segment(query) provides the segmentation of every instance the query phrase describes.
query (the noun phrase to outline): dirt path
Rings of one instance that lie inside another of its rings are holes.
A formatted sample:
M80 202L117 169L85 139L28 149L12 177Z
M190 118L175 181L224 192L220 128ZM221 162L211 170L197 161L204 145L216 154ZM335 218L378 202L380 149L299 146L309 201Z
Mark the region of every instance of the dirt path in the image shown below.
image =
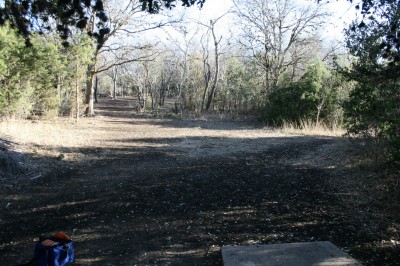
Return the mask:
M346 140L336 137L321 137L287 136L263 129L254 124L216 121L184 121L162 120L141 116L133 116L128 100L108 101L98 105L98 116L92 120L87 120L91 129L83 126L76 131L92 134L91 141L85 146L60 144L56 147L50 139L46 148L62 155L52 160L60 170L36 179L27 180L25 185L17 189L10 185L2 188L0 216L0 265L14 265L30 257L34 244L33 239L40 235L63 231L71 235L75 241L76 251L76 265L221 265L220 246L225 245L329 240L355 257L365 264L376 265L383 263L395 265L397 258L387 259L379 256L379 251L371 254L362 246L363 240L360 236L360 230L364 225L351 216L352 211L344 203L336 186L331 183L339 175L344 175L343 169L337 166L338 156L343 153L337 147L344 147Z

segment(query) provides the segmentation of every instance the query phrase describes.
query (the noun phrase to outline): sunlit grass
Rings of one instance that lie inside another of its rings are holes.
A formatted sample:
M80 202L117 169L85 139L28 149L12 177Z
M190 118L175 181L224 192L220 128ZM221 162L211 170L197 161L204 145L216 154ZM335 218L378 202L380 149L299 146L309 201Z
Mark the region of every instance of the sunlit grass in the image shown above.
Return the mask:
M90 160L108 156L111 151L133 154L143 149L161 149L169 147L176 151L183 151L194 156L233 154L237 152L261 152L269 146L286 141L286 139L301 136L340 136L345 132L340 129L331 129L322 125L316 125L306 121L299 126L292 123L286 123L280 128L267 128L248 126L243 126L229 121L225 123L210 121L191 121L187 127L185 121L175 120L166 120L149 118L148 120L133 117L117 117L98 116L90 118L83 118L77 122L73 119L64 118L34 121L26 120L0 122L0 138L15 142L14 149L20 152L40 156L59 158L70 161ZM171 143L169 139L177 139Z
M284 122L282 126L283 127L278 128L278 131L280 131L284 134L292 135L292 134L296 135L300 135L323 136L343 136L345 132L345 130L341 128L337 127L335 128L329 127L324 124L321 123L317 124L315 122L308 120L302 120L300 124L300 125L296 123L290 122Z

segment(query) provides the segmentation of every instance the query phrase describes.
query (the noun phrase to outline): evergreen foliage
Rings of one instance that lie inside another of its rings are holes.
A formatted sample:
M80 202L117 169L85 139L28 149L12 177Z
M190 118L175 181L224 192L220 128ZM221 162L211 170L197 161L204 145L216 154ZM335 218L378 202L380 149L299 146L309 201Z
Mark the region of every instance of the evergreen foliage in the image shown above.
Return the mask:
M147 11L151 13L157 13L164 6L168 8L172 8L175 7L177 0L139 0L142 4L142 9ZM202 7L205 1L206 0L181 0L182 6L186 6L187 7L197 4L201 7Z
M356 86L350 94L350 98L345 104L345 125L350 135L361 136L378 140L386 145L389 157L396 161L400 160L400 60L400 32L399 28L400 8L397 1L383 1L379 2L371 1L371 5L374 11L374 16L365 16L362 22L354 22L347 31L347 46L350 52L356 59L350 68L344 71L346 77L357 82Z
M308 67L307 71L299 81L293 82L285 81L280 85L275 87L268 97L268 103L264 117L267 122L277 125L281 125L286 122L290 123L294 123L300 126L304 121L311 122L315 124L322 122L326 125L333 127L339 126L341 122L341 103L346 96L346 91L341 88L343 84L342 80L325 67L320 60Z
M93 45L87 40L80 40L66 49L59 45L60 41L56 39L45 39L44 36L34 35L31 38L31 46L25 46L25 41L15 30L6 25L0 28L0 116L5 117L13 117L22 118L32 115L57 115L63 112L62 103L69 99L72 94L75 77L75 70L77 61L80 69L85 69L88 55L91 55ZM78 54L73 57L72 54ZM72 103L68 100L69 105Z
M0 95L0 115L7 116L26 111L30 112L31 106L28 104L24 103L24 99L29 98L32 92L31 91L28 84L21 81L24 71L28 67L24 59L25 46L22 38L17 35L14 30L7 26L4 27L0 27L0 88L1 86Z

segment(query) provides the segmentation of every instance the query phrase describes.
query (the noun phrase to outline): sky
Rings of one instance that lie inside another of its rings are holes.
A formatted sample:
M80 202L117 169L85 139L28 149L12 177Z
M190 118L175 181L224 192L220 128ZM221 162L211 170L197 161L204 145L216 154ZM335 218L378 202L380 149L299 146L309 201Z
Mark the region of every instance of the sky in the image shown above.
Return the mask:
M343 30L346 24L348 24L356 18L356 11L355 6L358 1L352 1L355 3L351 3L346 0L332 0L328 3L324 3L328 11L332 13L331 18L327 21L327 25L321 30L322 37L329 39L343 39ZM232 0L206 0L205 4L201 10L199 8L195 7L190 8L187 12L190 17L204 21L208 21L219 17L228 11L233 5ZM224 22L220 23L225 25L225 27L229 27L229 17ZM314 0L297 0L300 2L309 2Z
M343 30L346 25L356 18L356 11L355 6L360 0L353 0L353 3L347 0L322 0L327 10L332 13L332 15L325 26L321 27L320 34L321 38L327 43L336 42L339 40L343 40ZM218 18L227 13L229 9L233 7L233 3L232 0L206 0L202 10L196 6L189 8L185 8L178 6L169 12L172 14L183 12L193 21L199 21L208 26L210 20ZM232 25L232 15L226 15L218 21L216 29L217 35L220 36L227 37L230 31L235 31L236 25ZM153 39L158 35L163 35L162 31L154 35L154 32L149 32L148 38ZM295 1L307 3L318 1L316 0L292 0ZM0 0L0 6L4 4L4 0ZM263 0L266 1L274 1L272 0ZM243 0L236 0L239 2Z
M328 22L328 26L324 27L321 33L324 38L341 39L343 38L343 29L345 25L350 23L356 16L355 6L360 0L351 3L347 0L322 0L321 2L325 3L327 8L333 15ZM199 20L207 24L210 19L215 19L226 13L233 5L232 0L206 0L206 1L202 9L200 9L196 6L189 8L177 8L188 14L188 16L195 20ZM221 31L228 31L228 29L223 29L229 27L229 17L221 19L221 23L218 23ZM300 2L306 2L315 1L317 0L297 0ZM0 7L4 5L4 0L0 0ZM172 10L172 12L176 12L176 10ZM271 0L264 0L269 1Z
M350 2L345 0L334 0L327 4L327 9L332 12L332 16L329 22L329 26L324 30L323 34L329 36L329 35L336 36L339 38L343 38L343 29L355 19L357 18L357 13L355 8L357 1Z

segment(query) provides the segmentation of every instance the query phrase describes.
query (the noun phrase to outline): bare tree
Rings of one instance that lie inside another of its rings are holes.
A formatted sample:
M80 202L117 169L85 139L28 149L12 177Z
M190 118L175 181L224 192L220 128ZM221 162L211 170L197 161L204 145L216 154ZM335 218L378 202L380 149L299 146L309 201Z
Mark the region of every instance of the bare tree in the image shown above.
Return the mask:
M218 81L219 71L220 71L219 60L220 55L219 46L223 36L217 36L215 29L217 22L230 12L228 12L213 20L211 19L209 24L205 24L197 21L197 23L207 28L207 32L206 35L211 34L213 43L214 53L214 73L211 86L209 91L208 91L211 78L211 70L209 62L208 39L208 37L205 45L202 40L203 60L204 78L205 84L202 102L201 109L203 112L205 100L207 98L205 110L209 110L215 95Z
M208 34L207 34L202 38L201 42L202 50L202 62L203 68L204 84L203 97L202 95L201 111L205 110L204 109L204 106L208 91L211 78L211 67L209 62L209 58L208 39ZM206 37L206 43L203 43L203 38Z
M150 45L145 42L139 42L141 36L147 31L170 25L180 20L167 17L158 17L156 21L151 15L143 11L142 4L139 0L120 0L116 2L108 1L105 2L105 9L109 15L108 28L111 30L105 36L102 43L97 43L93 57L94 64L88 66L86 91L87 115L93 115L93 104L94 94L93 81L96 74L106 71L115 67L134 62L146 61L153 60L159 53L157 50L153 49L157 44ZM88 28L94 28L94 23L89 23ZM143 53L145 50L150 52Z
M188 84L190 68L191 50L195 41L196 33L197 32L191 33L183 26L175 30L180 34L180 38L174 37L169 34L169 38L170 44L174 47L173 52L173 58L170 59L174 61L172 64L175 66L176 77L175 79L176 84L175 101L175 112L182 115L184 107L184 102L183 95L184 97L184 92Z
M303 55L310 42L324 22L324 20L328 15L321 5L316 5L312 3L301 3L294 0L244 0L242 1L234 0L235 12L241 21L242 33L239 40L242 46L246 48L248 55L255 59L257 63L261 68L264 74L264 85L267 92L279 83L280 77L291 68L293 76L297 65L299 65Z
M215 30L215 26L216 22L222 17L219 18L215 20L210 20L210 25L209 27L213 38L214 46L214 63L215 61L214 77L210 92L209 92L206 106L206 110L209 110L212 102L215 95L215 91L217 86L219 70L219 52L218 48L222 38L222 35L218 38L216 35Z

